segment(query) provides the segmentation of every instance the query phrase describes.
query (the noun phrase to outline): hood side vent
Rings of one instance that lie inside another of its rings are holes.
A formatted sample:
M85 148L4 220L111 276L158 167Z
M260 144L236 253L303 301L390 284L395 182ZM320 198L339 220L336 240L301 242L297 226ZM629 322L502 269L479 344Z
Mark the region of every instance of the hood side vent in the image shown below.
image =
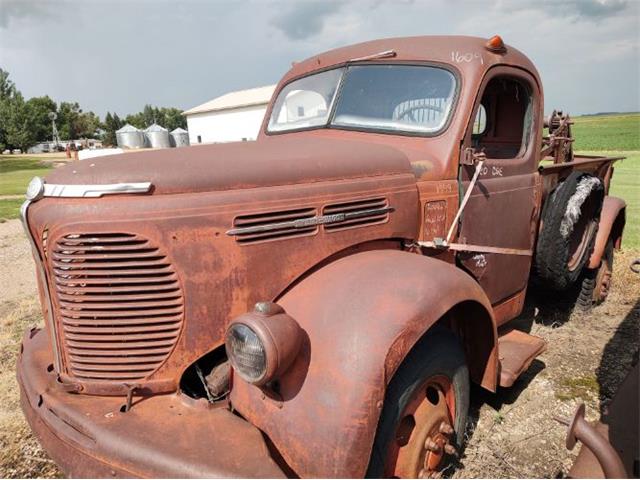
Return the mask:
M391 209L386 198L376 198L372 199L359 200L324 206L323 215L337 215L344 214L352 218L347 218L343 221L324 225L325 231L338 231L370 225L384 223L388 221Z
M234 219L233 228L227 234L235 236L237 242L241 244L257 243L315 234L318 230L318 225L308 221L317 216L316 208L304 208L291 210L244 215L239 216Z

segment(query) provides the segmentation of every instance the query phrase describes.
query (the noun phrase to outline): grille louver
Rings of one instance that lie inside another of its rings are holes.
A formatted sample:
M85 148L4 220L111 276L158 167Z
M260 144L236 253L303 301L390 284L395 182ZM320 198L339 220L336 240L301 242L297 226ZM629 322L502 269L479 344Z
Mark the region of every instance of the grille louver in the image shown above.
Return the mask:
M59 239L51 251L49 260L53 271L58 309L58 325L63 338L64 354L69 373L80 379L106 381L126 381L146 378L158 369L173 349L182 327L184 310L182 293L175 271L166 257L146 239L138 235L123 233L102 233L67 235Z
M246 233L234 233L237 243L254 243L314 234L318 229L318 225L308 225L292 226L291 223L297 221L304 222L304 220L312 218L317 215L315 208L305 208L301 209L238 216L234 220L233 229L248 229L253 231ZM262 226L268 226L269 230L259 231ZM283 227L274 228L278 223L283 223Z
M324 227L326 231L336 231L363 226L367 225L383 223L387 221L389 217L389 211L384 211L388 206L388 201L384 198L377 198L373 199L361 200L329 205L323 209L323 215L330 215L345 214L357 212L365 212L372 209L371 214L366 214L337 223L327 224Z

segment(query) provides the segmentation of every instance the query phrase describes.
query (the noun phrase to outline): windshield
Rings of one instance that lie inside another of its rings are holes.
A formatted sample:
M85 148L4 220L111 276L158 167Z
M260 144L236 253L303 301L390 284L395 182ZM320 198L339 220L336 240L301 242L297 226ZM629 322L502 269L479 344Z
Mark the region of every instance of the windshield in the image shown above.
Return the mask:
M433 134L442 130L450 116L456 88L456 80L452 73L442 68L426 66L394 65L366 65L334 69L299 79L285 86L277 97L268 126L270 133L326 126L405 133Z

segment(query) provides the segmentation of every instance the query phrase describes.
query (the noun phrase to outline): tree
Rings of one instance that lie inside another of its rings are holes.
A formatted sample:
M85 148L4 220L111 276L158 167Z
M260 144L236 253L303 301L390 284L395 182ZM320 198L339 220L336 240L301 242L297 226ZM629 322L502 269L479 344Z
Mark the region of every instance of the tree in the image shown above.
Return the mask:
M0 150L7 148L12 149L19 148L24 151L35 143L35 137L30 130L29 125L28 117L23 96L17 89L14 84L9 78L9 73L4 70L0 69Z
M145 105L143 111L133 114L127 115L125 122L143 130L154 123L158 124L170 131L179 127L186 128L186 119L182 114L182 110L175 108L169 108L163 107L159 108L151 105Z
M25 104L26 112L29 129L36 142L52 141L52 133L51 120L49 114L57 111L57 104L48 96L42 97L31 97Z
M77 102L61 102L58 111L58 116L57 123L59 132L62 139L92 138L96 136L96 131L100 126L99 118L92 112L83 112L80 106Z
M9 73L6 71L0 68L0 101L11 97L16 94L16 89L15 85L9 78Z
M144 129L148 126L145 122L145 120L142 112L138 112L140 113L133 114L129 114L125 119L125 123L136 127L140 129Z
M117 145L116 131L120 129L124 124L115 112L113 115L109 112L107 112L102 127L104 130L103 139L102 137L103 143L107 146L112 146Z
M24 151L36 143L35 137L29 127L29 122L24 100L21 93L17 91L11 97L1 102L0 107L0 122L3 126L3 132L2 147L11 149L18 148Z
M181 128L186 129L187 125L186 118L182 113L182 110L175 108L162 108L163 118L164 123L162 125L170 131L171 131L177 128Z

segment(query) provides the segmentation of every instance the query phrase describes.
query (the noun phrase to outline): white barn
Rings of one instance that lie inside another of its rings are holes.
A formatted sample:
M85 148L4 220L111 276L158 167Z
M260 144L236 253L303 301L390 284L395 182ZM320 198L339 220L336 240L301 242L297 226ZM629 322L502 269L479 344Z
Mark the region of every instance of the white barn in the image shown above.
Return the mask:
M268 105L276 85L272 85L245 90L231 92L183 112L187 119L190 144L242 141L248 141L256 139Z

